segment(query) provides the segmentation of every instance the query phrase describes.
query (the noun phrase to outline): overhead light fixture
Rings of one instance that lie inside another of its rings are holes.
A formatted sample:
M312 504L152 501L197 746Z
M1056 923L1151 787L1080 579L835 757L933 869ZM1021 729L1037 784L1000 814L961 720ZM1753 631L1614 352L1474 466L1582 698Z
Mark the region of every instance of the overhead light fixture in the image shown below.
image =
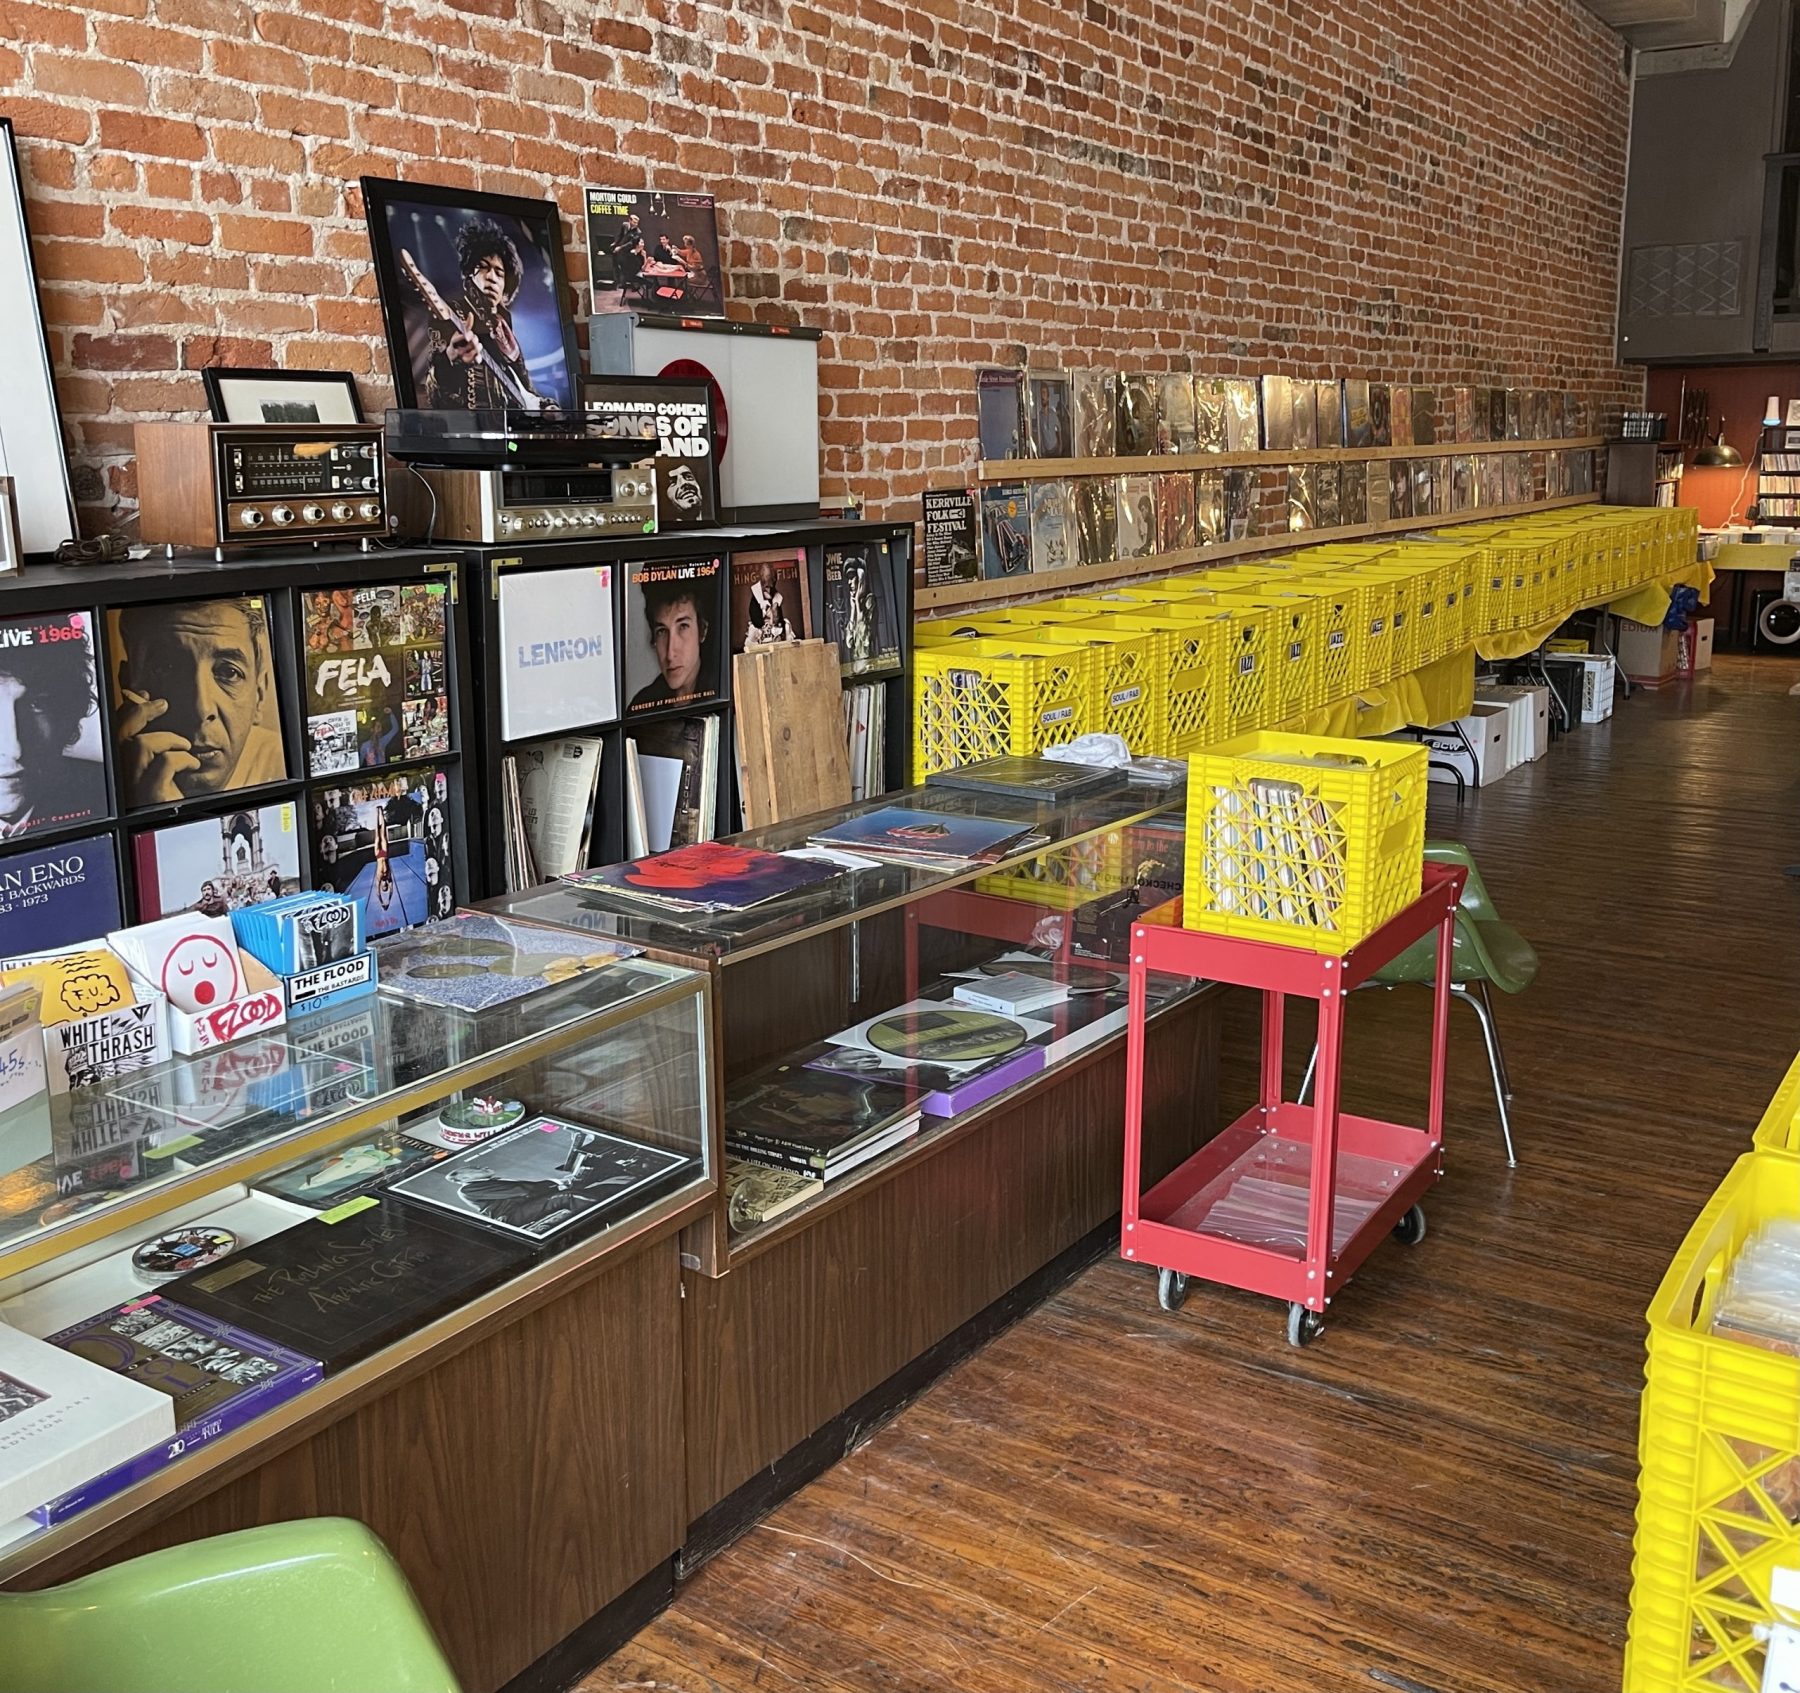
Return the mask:
M1718 434L1700 447L1696 453L1694 463L1696 468L1722 468L1741 467L1743 463L1742 455L1724 439L1725 421L1721 413Z

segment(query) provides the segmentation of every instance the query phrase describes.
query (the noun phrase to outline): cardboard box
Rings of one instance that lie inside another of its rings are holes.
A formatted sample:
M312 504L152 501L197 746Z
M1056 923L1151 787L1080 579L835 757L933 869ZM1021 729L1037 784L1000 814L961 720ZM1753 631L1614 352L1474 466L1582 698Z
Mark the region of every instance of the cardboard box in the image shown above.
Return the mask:
M134 981L135 1004L106 1006L81 1017L43 1024L43 1038L50 1094L59 1095L92 1082L114 1080L167 1061L170 1055L166 1000L158 990L145 990ZM101 941L78 948L0 958L0 971L92 950L111 952Z
M1550 702L1548 688L1541 685L1506 685L1488 687L1476 695L1476 705L1501 705L1509 709L1508 768L1543 757L1548 750Z
M1657 686L1674 678L1680 672L1679 635L1659 625L1652 627L1620 618L1617 650L1618 661L1626 676L1635 683L1648 686Z
M1690 676L1697 675L1710 670L1713 664L1715 621L1711 618L1692 618L1678 640L1681 669Z
M1476 705L1470 714L1453 724L1440 725L1423 731L1418 738L1427 746L1432 765L1450 767L1429 769L1429 781L1453 782L1458 771L1469 786L1482 787L1501 780L1511 767L1508 759L1511 711L1509 707Z

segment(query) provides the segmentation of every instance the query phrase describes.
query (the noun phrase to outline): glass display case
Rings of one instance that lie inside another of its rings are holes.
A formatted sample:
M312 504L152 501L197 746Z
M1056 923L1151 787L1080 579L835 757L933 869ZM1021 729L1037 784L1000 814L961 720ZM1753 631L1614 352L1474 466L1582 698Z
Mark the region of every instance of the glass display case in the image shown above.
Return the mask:
M818 866L822 879L738 910L664 909L635 890L566 881L496 903L495 910L631 942L713 972L721 1041L722 1121L727 1167L710 1243L690 1230L690 1257L716 1275L867 1183L881 1179L1124 1031L1127 1013L1127 939L1131 921L1180 897L1183 795L1133 785L1121 774L1068 801L930 785L732 837L724 848L784 854ZM1154 981L1153 1013L1187 995L1189 983ZM1001 839L978 859L935 854L997 834ZM890 857L886 819L899 819L900 853Z
M708 988L705 974L636 955L475 1012L381 993L235 1044L37 1099L0 1117L0 1576L48 1554L47 1536L69 1539L169 1491L548 1285L563 1282L654 1230L664 1234L712 1208L716 1183ZM63 1394L61 1431L48 1417Z

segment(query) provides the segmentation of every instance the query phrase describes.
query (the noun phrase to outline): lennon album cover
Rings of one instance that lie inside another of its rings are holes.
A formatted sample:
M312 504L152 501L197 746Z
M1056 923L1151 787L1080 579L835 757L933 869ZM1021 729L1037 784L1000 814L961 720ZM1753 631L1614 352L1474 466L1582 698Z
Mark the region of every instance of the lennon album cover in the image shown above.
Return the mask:
M364 935L373 938L450 915L455 905L449 832L449 778L442 768L428 766L404 773L356 778L313 790L308 799L313 883L318 890L345 894L362 906Z
M716 198L712 194L589 186L584 195L593 312L598 315L637 309L688 316L724 316L724 281L720 253Z
M553 202L366 177L361 182L397 401L403 409L575 414L579 411L573 315L564 277L560 214Z
M895 597L889 543L880 541L826 548L823 563L824 614L821 635L838 648L841 674L849 677L896 668L901 661L901 631Z
M985 579L1002 579L1029 574L1034 569L1033 544L1029 485L1019 484L988 484L980 489L980 520L982 544L982 574Z
M307 772L315 777L439 755L450 749L446 632L446 584L429 582L308 591L302 594L307 700Z
M811 631L807 558L804 547L735 552L729 555L731 652L739 653L765 646L807 640Z
M1170 373L1157 377L1156 430L1154 450L1159 454L1190 453L1198 451L1194 379L1187 373Z
M558 929L467 910L383 941L377 953L381 991L449 1009L476 1012L516 1001L640 953L642 948L592 937L578 939Z
M1032 567L1035 572L1057 571L1075 567L1076 559L1071 485L1067 480L1052 478L1029 485Z
M0 842L12 842L44 830L59 829L108 815L92 614L83 611L0 618Z
M124 804L133 808L171 804L288 779L266 601L259 595L194 601L158 601L110 609L106 614L114 755Z
M1032 372L1026 375L1026 415L1030 455L1037 458L1058 459L1072 456L1074 444L1070 381L1064 372Z
M1084 477L1076 480L1073 486L1078 562L1084 568L1112 563L1117 555L1117 509L1115 479L1110 477Z
M719 557L694 560L664 560L627 564L624 615L624 675L628 695L626 716L711 703L721 696L725 634L722 624L724 561Z
M283 802L141 832L132 842L140 921L148 921L189 911L208 916L220 916L299 891L301 878L299 821L295 803Z

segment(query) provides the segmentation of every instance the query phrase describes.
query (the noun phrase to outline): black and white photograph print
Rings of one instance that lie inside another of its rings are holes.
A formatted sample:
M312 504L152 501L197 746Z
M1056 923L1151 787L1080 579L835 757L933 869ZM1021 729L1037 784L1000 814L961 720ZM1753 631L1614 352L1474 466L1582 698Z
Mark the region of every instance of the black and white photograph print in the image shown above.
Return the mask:
M0 619L0 841L8 841L104 816L108 808L99 719L92 616L84 610Z
M548 1241L579 1225L595 1226L616 1211L623 1200L693 1162L681 1153L649 1146L605 1131L541 1115L512 1130L394 1184L391 1193L538 1242Z
M47 1394L25 1382L0 1371L0 1423L27 1412L45 1401Z

